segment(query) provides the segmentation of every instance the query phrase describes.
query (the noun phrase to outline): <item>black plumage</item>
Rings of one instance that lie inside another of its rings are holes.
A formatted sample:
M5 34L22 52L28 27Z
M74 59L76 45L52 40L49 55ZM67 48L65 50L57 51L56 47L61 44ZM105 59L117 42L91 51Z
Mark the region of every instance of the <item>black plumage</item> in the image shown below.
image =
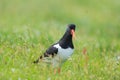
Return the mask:
M34 63L38 63L40 59L47 57L53 56L51 57L54 58L54 56L58 54L59 48L55 47L55 45L59 44L62 49L66 49L69 48L74 49L74 46L72 40L73 34L72 36L71 30L75 31L75 25L73 24L69 24L66 31L61 39L56 43L52 45L46 50L44 54L39 57L35 62L34 60ZM67 54L67 53L66 52L66 54Z

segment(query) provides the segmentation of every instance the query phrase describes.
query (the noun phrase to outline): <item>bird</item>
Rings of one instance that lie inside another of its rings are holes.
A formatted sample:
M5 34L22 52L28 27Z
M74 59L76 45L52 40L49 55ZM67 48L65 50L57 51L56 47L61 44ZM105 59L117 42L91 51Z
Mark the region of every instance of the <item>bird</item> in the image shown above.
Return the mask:
M60 39L59 41L53 44L49 47L48 46L48 50L47 48L46 51L41 55L40 56L37 60L34 61L34 63L39 63L40 61L45 62L51 64L55 69L57 67L58 68L58 72L60 72L60 68L65 61L72 55L74 51L73 38L75 38L75 31L76 25L74 24L69 24L68 23L67 28L64 34Z

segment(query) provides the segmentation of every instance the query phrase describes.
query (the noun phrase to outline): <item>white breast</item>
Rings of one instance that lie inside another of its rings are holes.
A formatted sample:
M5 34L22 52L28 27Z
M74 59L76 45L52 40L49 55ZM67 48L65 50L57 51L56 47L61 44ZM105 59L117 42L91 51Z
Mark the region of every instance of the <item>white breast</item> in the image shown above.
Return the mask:
M73 52L75 50L71 48L69 48L65 49L61 48L59 44L55 44L57 45L54 45L54 47L58 48L58 55L57 53L56 58L60 58L60 59L62 62L69 58Z
M57 45L54 45L54 47L58 48L58 52L53 58L49 57L51 58L47 57L49 58L44 58L43 61L47 63L49 63L53 65L53 67L60 67L64 61L65 61L70 57L74 50L75 49L69 48L65 49L61 48L59 44L55 44Z

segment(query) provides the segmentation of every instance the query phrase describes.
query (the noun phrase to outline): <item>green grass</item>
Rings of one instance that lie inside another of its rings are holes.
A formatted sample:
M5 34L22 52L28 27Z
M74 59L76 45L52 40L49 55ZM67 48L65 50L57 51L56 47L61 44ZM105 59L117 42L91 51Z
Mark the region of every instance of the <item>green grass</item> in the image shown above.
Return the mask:
M63 1L55 0L10 0L12 1L5 0L1 0L0 3L0 80L120 80L120 60L117 60L116 56L120 56L120 22L119 24L120 18L120 0L100 0L102 1L94 0L91 1L87 0L61 0ZM41 54L53 43L57 41L63 34L66 28L66 25L70 23L75 23L77 27L76 30L76 39L74 40L75 50L74 54L72 55L70 60L67 60L63 66L62 65L62 70L60 74L54 74L52 68L43 63L36 65L31 63ZM82 54L85 47L87 51L86 55ZM88 60L85 58L88 57Z

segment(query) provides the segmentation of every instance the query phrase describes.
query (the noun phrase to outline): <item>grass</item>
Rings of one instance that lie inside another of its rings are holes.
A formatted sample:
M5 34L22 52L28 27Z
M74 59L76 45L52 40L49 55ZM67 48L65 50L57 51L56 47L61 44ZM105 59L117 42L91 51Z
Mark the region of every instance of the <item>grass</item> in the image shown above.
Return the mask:
M120 80L120 60L117 60L117 56L120 56L120 23L119 25L120 17L120 0L102 0L101 1L95 0L90 1L86 0L82 1L83 0L66 0L62 1L56 0L36 0L32 1L28 0L13 0L9 1L5 0L1 0L0 3L0 80L67 80ZM63 34L66 28L66 25L70 23L75 23L77 27L76 30L76 39L74 40L75 50L74 54L71 57L62 67L62 73L54 75L52 68L43 63L36 65L31 63L41 54L53 43L57 41ZM86 49L86 53L84 53L84 49Z

